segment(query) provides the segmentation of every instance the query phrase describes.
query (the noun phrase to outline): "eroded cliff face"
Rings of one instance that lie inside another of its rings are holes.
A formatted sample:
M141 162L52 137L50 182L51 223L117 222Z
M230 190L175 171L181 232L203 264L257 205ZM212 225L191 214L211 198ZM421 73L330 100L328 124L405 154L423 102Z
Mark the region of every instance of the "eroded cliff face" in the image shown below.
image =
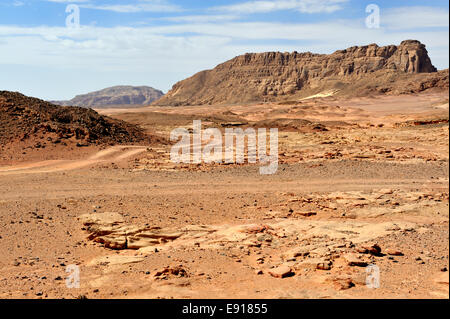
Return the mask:
M372 86L385 83L379 73L387 73L386 81L393 82L392 75L427 73L438 71L432 64L425 46L418 41L408 40L403 42L398 46L392 45L381 47L374 44L337 51L329 55L297 52L289 53L273 52L244 54L217 66L212 70L199 72L193 76L174 85L171 91L161 99L154 103L160 105L188 105L242 103L278 99L313 91L315 89L329 89L342 88L365 78L371 78L377 73L376 80Z

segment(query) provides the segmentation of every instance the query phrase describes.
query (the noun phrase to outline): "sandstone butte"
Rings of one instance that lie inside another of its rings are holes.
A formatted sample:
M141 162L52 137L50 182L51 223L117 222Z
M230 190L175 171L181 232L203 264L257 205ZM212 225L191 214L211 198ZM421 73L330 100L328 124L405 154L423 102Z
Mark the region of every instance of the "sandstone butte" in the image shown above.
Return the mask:
M329 54L268 52L264 53L248 53L234 58L210 70L203 71L175 84L167 94L152 104L167 106L227 104L297 100L316 95L361 96L377 94L398 94L419 92L430 89L448 89L448 69L439 72L433 65L428 55L425 45L415 40L404 40L399 46L391 45L380 47L375 44L364 46L355 46Z

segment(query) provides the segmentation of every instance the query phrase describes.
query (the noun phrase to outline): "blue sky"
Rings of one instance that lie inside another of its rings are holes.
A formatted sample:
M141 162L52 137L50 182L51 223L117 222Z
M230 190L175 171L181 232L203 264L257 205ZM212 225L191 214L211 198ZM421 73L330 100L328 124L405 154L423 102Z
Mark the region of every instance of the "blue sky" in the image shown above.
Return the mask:
M282 51L329 53L351 46L375 43L380 45L397 44L406 39L416 39L426 44L433 63L439 69L448 68L449 54L449 1L430 1L400 0L396 1L312 0L227 0L6 0L1 0L0 5L0 90L12 90L45 99L69 99L76 95L115 85L149 85L167 92L176 82L204 69L208 69L237 55L247 52ZM366 6L375 3L380 9L380 28L368 28L365 22L367 15ZM66 27L67 5L77 5L80 13L80 28L70 28Z

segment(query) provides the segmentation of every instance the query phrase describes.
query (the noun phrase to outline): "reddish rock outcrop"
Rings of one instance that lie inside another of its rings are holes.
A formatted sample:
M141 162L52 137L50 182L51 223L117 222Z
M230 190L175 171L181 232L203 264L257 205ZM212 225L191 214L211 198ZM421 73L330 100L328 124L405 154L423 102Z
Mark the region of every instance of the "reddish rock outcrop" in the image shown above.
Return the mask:
M327 90L344 91L350 87L354 88L348 91L355 93L355 82L365 87L358 87L357 91L361 93L368 91L382 93L395 91L396 77L407 74L413 76L423 73L433 73L438 71L432 64L424 45L418 41L412 40L405 40L398 46L392 45L381 47L375 44L358 47L351 47L345 50L340 50L329 55L297 52L289 53L273 52L244 54L217 66L214 70L202 71L187 79L177 83L173 87L164 97L154 103L158 105L193 105L255 102L267 100L282 100L288 97L306 96ZM433 80L427 79L424 89L432 85ZM386 87L384 92L377 92L376 88L380 86Z

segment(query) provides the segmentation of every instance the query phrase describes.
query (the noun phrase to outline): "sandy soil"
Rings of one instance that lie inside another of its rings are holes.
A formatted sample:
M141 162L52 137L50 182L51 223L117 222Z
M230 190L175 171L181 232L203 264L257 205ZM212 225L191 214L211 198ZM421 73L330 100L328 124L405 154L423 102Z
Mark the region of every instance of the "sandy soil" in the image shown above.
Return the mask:
M377 298L448 298L449 238L448 93L411 96L340 100L330 97L303 101L289 105L274 104L216 107L152 108L126 110L100 110L105 114L137 124L166 138L174 127L192 127L192 119L201 119L206 127L274 125L280 129L279 169L275 175L261 176L256 164L230 165L215 164L179 165L169 161L170 145L68 149L58 146L47 153L43 150L28 150L29 158L16 149L0 167L0 242L2 249L0 260L0 298ZM67 288L66 283L68 265L77 265L80 270L80 288ZM367 285L369 265L376 265L379 272L379 289Z

